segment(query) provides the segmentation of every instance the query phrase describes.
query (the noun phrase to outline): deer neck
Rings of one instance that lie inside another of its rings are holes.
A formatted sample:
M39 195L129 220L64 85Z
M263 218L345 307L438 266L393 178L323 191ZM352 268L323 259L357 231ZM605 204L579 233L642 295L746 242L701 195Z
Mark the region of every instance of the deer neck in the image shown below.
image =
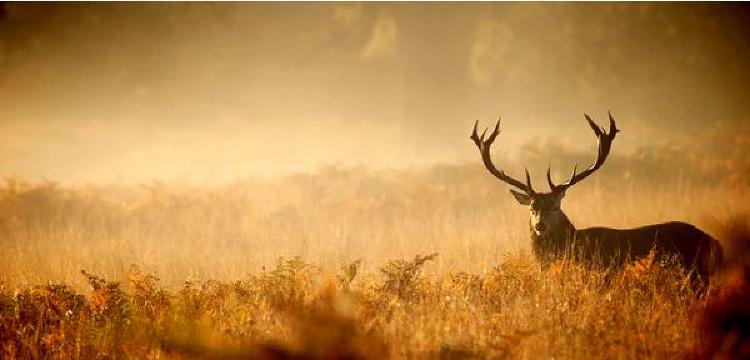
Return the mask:
M560 224L558 228L558 231L566 236L570 236L575 233L576 229L575 227L565 213L561 211L561 217Z
M556 225L543 235L537 235L530 221L529 228L533 244L536 249L546 252L559 248L561 249L566 246L570 240L574 239L576 229L565 213L561 211L560 216Z

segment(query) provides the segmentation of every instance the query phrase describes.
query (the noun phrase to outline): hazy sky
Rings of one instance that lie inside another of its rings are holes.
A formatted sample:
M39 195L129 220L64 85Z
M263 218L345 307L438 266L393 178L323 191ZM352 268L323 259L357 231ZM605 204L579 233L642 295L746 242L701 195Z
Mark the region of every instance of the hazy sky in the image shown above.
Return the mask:
M498 150L511 156L526 142L547 138L586 150L595 144L581 114L587 112L602 120L611 109L623 131L613 151L628 152L641 146L669 141L687 142L717 123L730 127L750 122L750 7L745 5L697 4L538 4L374 3L152 4L60 5L4 4L0 11L0 174L65 181L147 181L154 178L223 181L258 173L270 174L313 169L322 164L360 164L382 167L476 160L478 154L467 136L474 119L490 123L500 114L505 120Z

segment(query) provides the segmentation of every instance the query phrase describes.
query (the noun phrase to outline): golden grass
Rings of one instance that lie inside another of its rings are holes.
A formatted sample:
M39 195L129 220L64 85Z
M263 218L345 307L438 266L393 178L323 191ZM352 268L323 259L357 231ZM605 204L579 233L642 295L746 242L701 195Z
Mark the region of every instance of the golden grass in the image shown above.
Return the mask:
M611 274L560 263L542 271L529 253L526 210L514 203L507 190L473 166L377 172L328 168L317 174L246 182L210 188L158 183L145 187L71 187L10 181L1 189L0 206L0 345L5 357L44 358L189 358L214 357L233 358L599 358L684 357L702 338L694 320L705 304L689 287L683 270L669 265L637 263ZM747 210L747 187L690 182L669 185L604 178L570 191L563 206L576 225L625 227L670 220L688 220L716 235L721 218Z
M505 254L529 250L528 211L514 202L504 186L475 166L463 167L438 167L430 170L372 172L356 170L325 169L318 174L293 176L272 180L258 180L211 188L155 183L147 186L63 187L51 183L29 184L15 179L0 187L0 252L6 255L0 265L0 280L10 285L37 284L51 280L87 288L78 271L84 268L110 279L123 280L128 267L133 263L158 274L168 286L179 284L185 279L229 281L239 279L274 265L277 257L299 257L332 271L344 263L360 259L365 272L376 272L378 266L392 259L409 258L417 254L440 253L439 259L425 269L431 274L448 271L486 272L499 264ZM689 221L715 234L715 220L747 210L748 188L696 184L662 185L631 181L624 182L616 176L583 184L569 192L562 206L578 227L596 226L629 227L672 220Z
M595 358L605 353L628 358L652 357L669 358L685 354L698 335L690 323L690 315L700 304L678 269L653 268L645 271L630 268L605 283L603 273L559 265L543 272L527 257L508 256L495 268L483 274L448 272L433 276L419 275L422 266L431 256L385 264L381 277L352 277L350 265L336 277L298 259L280 261L274 269L233 282L186 282L181 286L164 290L156 277L131 267L126 285L83 273L93 290L84 292L85 298L65 285L51 283L21 290L1 289L3 350L8 357L166 357L170 358L213 357L243 357L384 358L493 358L509 356L515 358Z

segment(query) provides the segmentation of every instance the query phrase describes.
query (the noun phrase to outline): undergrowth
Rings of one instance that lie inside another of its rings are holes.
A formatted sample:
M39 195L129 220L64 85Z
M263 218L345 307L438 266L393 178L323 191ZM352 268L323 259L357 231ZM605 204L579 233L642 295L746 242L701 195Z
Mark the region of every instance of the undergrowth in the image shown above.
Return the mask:
M329 273L299 258L279 259L275 267L235 282L187 281L181 286L167 287L160 284L159 278L132 265L125 283L114 282L82 270L91 290L80 293L63 284L52 283L24 288L0 287L0 341L3 358L420 358L589 358L604 354L622 358L686 356L698 339L698 332L690 319L703 306L699 297L682 284L686 276L683 270L656 263L649 266L632 264L605 281L605 273L559 263L542 270L528 255L508 255L497 267L485 273L450 272L425 275L421 272L438 254L416 256L411 260L393 260L381 267L380 273L359 277L356 273L361 261L346 263L339 273Z

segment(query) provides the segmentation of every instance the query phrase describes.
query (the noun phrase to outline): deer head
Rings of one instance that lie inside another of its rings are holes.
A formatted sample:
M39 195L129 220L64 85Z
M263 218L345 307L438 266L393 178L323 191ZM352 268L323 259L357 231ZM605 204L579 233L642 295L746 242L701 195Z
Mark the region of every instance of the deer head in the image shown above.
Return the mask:
M598 151L596 161L584 171L578 173L575 165L569 179L564 183L557 185L552 182L549 167L547 171L547 180L551 191L547 193L537 192L533 189L528 169L525 170L525 182L518 181L495 167L491 159L490 148L500 131L500 120L499 118L494 129L486 138L487 128L480 137L477 132L478 120L474 125L472 133L470 137L479 149L483 163L489 172L500 180L521 191L510 189L511 193L520 204L529 206L530 214L530 228L537 237L545 237L560 231L563 225L570 224L567 218L562 211L560 205L567 189L590 175L602 166L608 155L614 138L619 131L611 114L609 114L610 128L608 132L596 124L588 115L584 114L586 120L598 139Z

